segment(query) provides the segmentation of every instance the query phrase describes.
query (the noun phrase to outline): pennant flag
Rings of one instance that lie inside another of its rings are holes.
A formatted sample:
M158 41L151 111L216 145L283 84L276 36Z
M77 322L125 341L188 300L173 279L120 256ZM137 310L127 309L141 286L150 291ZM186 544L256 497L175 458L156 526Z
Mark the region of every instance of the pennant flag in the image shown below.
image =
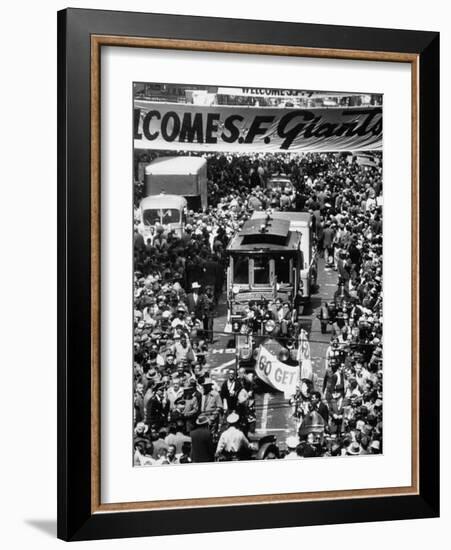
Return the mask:
M313 380L313 374L311 358L310 351L310 345L307 336L307 332L302 328L299 335L298 344L298 350L297 359L299 362L301 369L301 379Z

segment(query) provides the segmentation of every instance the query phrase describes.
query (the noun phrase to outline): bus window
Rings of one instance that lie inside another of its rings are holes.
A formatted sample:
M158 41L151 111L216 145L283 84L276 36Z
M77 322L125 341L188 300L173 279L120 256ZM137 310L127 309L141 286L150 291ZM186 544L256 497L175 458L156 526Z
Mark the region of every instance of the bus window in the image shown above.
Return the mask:
M243 256L237 256L233 258L234 264L233 282L237 284L249 284L249 261L247 257Z
M284 256L277 257L274 260L274 264L275 274L278 283L286 284L290 284L290 276L292 269L292 260Z
M258 285L269 284L270 279L269 274L269 262L268 258L262 257L255 257L254 260L254 265L253 269L254 275L254 284Z

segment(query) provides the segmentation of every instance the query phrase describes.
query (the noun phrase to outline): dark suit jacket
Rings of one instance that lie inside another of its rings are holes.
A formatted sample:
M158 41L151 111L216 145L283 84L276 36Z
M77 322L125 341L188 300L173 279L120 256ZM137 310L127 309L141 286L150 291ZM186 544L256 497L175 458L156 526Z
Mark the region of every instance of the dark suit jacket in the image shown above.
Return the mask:
M320 402L316 407L315 409L321 416L324 420L327 425L329 418L329 410L326 404L322 402Z
M202 318L204 313L204 302L203 295L198 294L197 302L194 301L194 293L189 293L186 297L186 302L189 313L194 312L197 318Z
M225 380L221 387L220 394L221 398L226 400L228 409L230 411L236 409L237 404L237 400L238 394L241 388L240 382L235 379L234 389L234 393L235 394L231 395L228 387L228 380Z
M331 370L333 369L328 368L325 373L324 379L323 382L323 391L324 393L327 389L331 394L337 384L338 379L338 375Z
M213 462L214 458L215 448L209 427L199 426L190 432L190 436L192 441L192 449L191 454L192 462Z
M155 397L153 397L148 400L146 407L146 424L150 426L150 425L154 424L160 426L163 421L164 416L164 412L163 405L161 401Z

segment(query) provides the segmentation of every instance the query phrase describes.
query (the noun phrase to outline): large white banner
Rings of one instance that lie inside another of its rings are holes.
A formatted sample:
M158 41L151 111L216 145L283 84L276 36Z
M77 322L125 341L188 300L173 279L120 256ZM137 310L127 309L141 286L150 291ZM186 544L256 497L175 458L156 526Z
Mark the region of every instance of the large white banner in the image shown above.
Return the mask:
M171 150L216 151L242 152L331 151L375 150L382 148L382 107L300 109L296 108L268 108L225 106L208 106L185 104L171 104L136 100L134 107L134 148Z
M259 351L255 369L257 376L266 383L276 389L284 393L286 397L290 397L296 393L296 386L299 380L299 367L287 365L278 360L276 356L271 353L261 344Z

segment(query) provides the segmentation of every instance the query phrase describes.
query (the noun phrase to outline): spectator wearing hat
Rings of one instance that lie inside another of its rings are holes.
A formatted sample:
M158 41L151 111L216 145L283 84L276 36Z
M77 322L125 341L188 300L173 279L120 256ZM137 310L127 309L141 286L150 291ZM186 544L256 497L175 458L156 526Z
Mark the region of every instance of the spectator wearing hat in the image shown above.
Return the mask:
M196 463L203 462L213 462L214 460L215 448L210 428L209 427L209 420L207 415L200 415L195 422L196 426L190 433L192 443L191 456L192 462Z
M182 363L191 362L196 360L196 356L187 335L184 333L180 334L175 334L174 336L175 342L173 346L173 351L175 354L177 364Z
M196 394L196 383L194 380L190 380L184 387L184 392L185 406L183 412L183 416L185 423L188 434L195 426L195 421L199 413L200 404L200 400Z
M202 318L201 316L202 312L201 311L202 301L201 297L200 292L201 285L196 281L191 284L191 292L187 294L185 301L188 311L188 312L194 314L198 318Z
M287 452L285 456L284 455L284 459L290 460L295 459L299 459L299 456L296 451L300 443L299 438L296 436L292 435L287 438L286 441Z
M187 313L184 304L179 304L176 309L176 317L172 321L170 326L174 329L178 329L178 332L183 331L188 331L190 327L186 316Z
M185 423L184 418L185 400L184 398L180 398L176 400L176 401L172 410L169 410L167 414L167 421L171 423L175 423L179 421Z
M143 445L146 451L150 454L152 453L152 444L148 432L148 426L143 422L138 422L135 427L134 434L134 445L139 444Z
M361 454L361 447L359 443L355 441L352 441L346 449L346 455L351 456L356 456Z
M166 392L166 396L167 404L169 408L169 412L175 409L175 404L177 400L183 397L184 393L184 389L181 385L179 378L174 378L172 385L168 388Z
M381 442L378 440L374 440L370 443L369 448L369 453L372 454L380 454L381 452Z
M175 354L173 351L169 350L165 355L163 368L166 373L171 374L175 371L176 367L175 358Z
M145 422L148 426L153 425L157 427L157 428L161 427L164 422L165 418L165 414L163 400L163 388L160 384L159 386L151 387L148 388L149 393L146 405L145 412Z
M143 391L146 393L149 387L157 384L161 382L161 377L156 368L156 361L150 361L146 366L147 369L145 373L141 378L143 386Z
M245 456L249 455L250 444L243 432L239 429L237 425L239 421L239 415L233 412L228 415L226 420L228 425L228 427L220 436L216 450L215 456L218 457L222 456L228 460L244 458Z
M206 378L202 384L203 392L201 403L201 413L209 418L210 425L218 425L219 417L223 410L223 404L219 392L213 389L213 382L210 378Z

